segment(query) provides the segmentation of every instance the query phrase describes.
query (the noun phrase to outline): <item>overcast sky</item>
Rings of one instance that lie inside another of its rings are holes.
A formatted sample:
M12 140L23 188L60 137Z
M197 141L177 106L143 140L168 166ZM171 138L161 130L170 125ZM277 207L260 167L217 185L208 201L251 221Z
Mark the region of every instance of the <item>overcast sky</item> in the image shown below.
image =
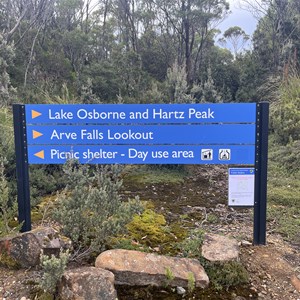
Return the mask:
M220 30L223 32L230 27L234 26L238 26L242 28L248 35L252 35L255 29L257 24L257 20L253 17L251 13L245 10L241 9L239 4L239 0L227 0L230 4L230 11L232 12L219 26Z
M253 36L252 35L255 30L257 25L257 21L250 12L243 9L241 9L240 0L227 0L230 4L230 9L231 13L227 17L218 27L222 32L222 34L229 28L233 26L238 26L242 28L249 36ZM245 48L247 48L251 47L251 43L249 43L247 47ZM219 35L218 38L219 38L223 35Z

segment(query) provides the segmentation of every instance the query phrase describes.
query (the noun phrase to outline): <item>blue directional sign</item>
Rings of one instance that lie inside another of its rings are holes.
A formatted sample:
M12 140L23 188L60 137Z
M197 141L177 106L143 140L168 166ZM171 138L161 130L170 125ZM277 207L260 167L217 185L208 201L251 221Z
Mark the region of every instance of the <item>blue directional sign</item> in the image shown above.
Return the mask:
M143 144L159 144L163 145L168 144L194 145L205 144L255 144L255 124L207 124L193 125L180 124L176 125L130 125L119 126L91 125L74 126L66 125L44 126L27 126L27 140L29 145L35 144L54 145L75 145L84 144L88 145L93 144L109 145L124 144L128 145Z
M254 164L256 104L131 104L59 105L25 105L26 127L26 133L29 164L41 164L63 163L69 158L76 158L82 163L91 163L154 164Z
M59 104L55 105L43 105L36 104L30 105L26 105L26 123L29 124L127 124L172 123L255 123L256 117L256 104L252 103L231 103L229 104L91 104L85 105L69 104L63 105Z
M117 162L121 164L253 164L255 155L253 146L198 146L150 145L132 145L128 146L122 145L107 146L83 145L66 146L56 145L49 145L45 146L33 145L28 148L29 164L63 164L69 159L77 159L80 163L99 164L113 164Z

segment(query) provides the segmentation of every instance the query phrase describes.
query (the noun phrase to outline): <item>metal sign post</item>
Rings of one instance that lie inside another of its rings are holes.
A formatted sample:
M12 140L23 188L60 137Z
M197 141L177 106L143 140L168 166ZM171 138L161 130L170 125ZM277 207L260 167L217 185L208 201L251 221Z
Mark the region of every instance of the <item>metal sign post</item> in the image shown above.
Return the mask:
M25 112L25 105L15 104L17 105L13 105L14 132L15 140L16 164L17 182L17 190L18 212L18 217L19 223L23 223L21 230L21 232L31 231L31 210L30 201L29 178L28 164L27 141L26 127Z
M254 219L253 242L254 245L266 245L266 220L267 198L267 171L268 149L268 133L269 111L269 103L265 102L257 103L257 117L256 126L255 167L255 184L254 207Z

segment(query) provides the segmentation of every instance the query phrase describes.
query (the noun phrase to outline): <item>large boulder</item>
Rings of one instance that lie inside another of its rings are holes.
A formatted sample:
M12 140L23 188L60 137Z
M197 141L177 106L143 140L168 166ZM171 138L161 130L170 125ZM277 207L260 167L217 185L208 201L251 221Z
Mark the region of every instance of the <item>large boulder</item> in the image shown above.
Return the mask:
M117 295L116 291L114 287L114 274L111 272L103 269L92 267L82 267L64 272L63 276L60 282L58 290L60 299L69 300L83 300L87 299L112 300L117 300Z
M166 285L186 287L193 283L196 287L206 288L209 283L209 278L198 260L194 259L171 257L129 250L114 249L103 252L97 258L95 264L96 268L101 268L109 270L115 274L116 284L122 285L139 286L152 285L162 287Z
M49 227L39 227L34 230L19 234L19 233L9 236L0 239L0 264L12 266L24 267L25 268L38 265L39 261L40 255L42 251L46 254L58 254L61 248L66 249L71 247L71 241L64 237L59 236L57 232L53 229Z
M225 262L234 260L238 260L239 254L239 249L238 242L234 239L219 235L215 234L206 234L204 240L202 247L202 256L208 260L212 262Z

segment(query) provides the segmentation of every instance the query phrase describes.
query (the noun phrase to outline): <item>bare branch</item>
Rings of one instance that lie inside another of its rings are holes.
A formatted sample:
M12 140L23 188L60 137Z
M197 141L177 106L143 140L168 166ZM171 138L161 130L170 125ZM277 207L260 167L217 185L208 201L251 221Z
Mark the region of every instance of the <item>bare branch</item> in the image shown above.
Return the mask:
M34 49L37 38L42 27L41 25L38 29L38 30L34 38L31 48L29 60L27 65L26 68L24 76L24 87L26 87L27 82L27 78L30 65L31 65L33 54Z
M25 16L28 10L28 7L26 7L21 15L18 19L15 25L9 32L5 34L7 42L8 41L9 41L13 35L20 25L21 22Z
M269 8L271 4L271 0L266 1L256 0L240 0L239 7L239 8L247 11L251 13L255 19L256 18L258 20L260 19L267 14L268 8Z

